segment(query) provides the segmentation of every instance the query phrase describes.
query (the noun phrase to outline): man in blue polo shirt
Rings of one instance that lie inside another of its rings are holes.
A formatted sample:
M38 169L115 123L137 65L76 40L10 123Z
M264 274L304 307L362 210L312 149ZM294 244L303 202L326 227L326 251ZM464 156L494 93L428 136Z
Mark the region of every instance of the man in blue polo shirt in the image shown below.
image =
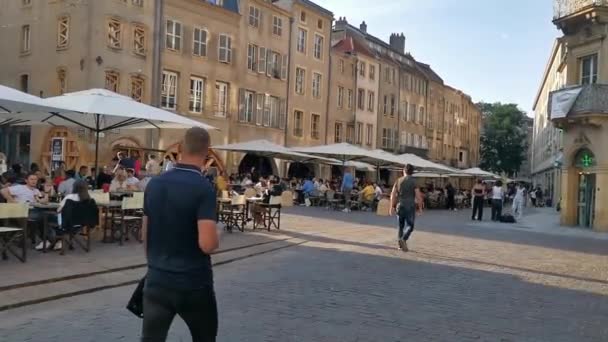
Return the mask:
M194 342L212 342L216 340L218 321L210 254L219 246L218 235L216 228L216 199L214 189L200 171L205 163L210 141L208 132L200 127L188 129L182 142L183 152L181 161L171 170L149 181L145 193L143 234L146 245L148 269L144 291L144 316L142 341L165 341L171 324L176 314L180 316L188 326Z

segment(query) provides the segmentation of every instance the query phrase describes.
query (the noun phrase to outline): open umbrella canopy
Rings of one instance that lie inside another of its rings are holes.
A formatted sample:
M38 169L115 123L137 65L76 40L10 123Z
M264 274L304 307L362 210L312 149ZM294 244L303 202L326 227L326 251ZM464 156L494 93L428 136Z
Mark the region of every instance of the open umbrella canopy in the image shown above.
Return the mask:
M457 174L458 170L449 167L441 164L432 162L413 154L406 153L398 156L403 164L408 164L412 165L417 168L422 169L426 171L431 171L437 173L452 173Z
M264 140L255 140L246 142L217 146L213 146L212 149L251 154L264 157L275 158L305 163L307 162L329 164L338 162L335 160L297 152L291 150L283 146Z
M413 176L415 178L438 178L447 177L446 175L436 174L438 173L422 172L417 172L419 173L414 173Z
M470 175L475 177L490 178L497 179L501 179L501 177L497 175L487 171L485 171L479 168L469 168L471 169L466 169L461 171L462 173Z
M340 161L344 163L350 161L358 161L380 167L398 165L390 153L386 153L385 155L353 145L346 143L337 143L337 144L313 146L314 147L295 147L290 149L298 152L323 156L328 158L332 158Z
M18 124L22 122L20 116L24 113L37 113L37 115L41 116L52 111L59 112L66 112L66 110L52 107L49 106L43 99L0 84L0 124Z

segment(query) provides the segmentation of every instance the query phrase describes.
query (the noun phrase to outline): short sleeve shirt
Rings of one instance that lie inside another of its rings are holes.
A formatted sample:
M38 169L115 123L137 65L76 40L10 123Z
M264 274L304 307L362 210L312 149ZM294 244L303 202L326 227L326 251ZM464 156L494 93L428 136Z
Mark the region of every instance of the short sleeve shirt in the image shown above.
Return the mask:
M193 290L214 284L210 257L201 250L198 243L198 220L216 220L216 196L213 187L196 167L177 163L173 169L151 179L146 188L145 195L144 212L148 219L147 240L147 251L148 263L147 286L158 286L180 290Z
M40 191L37 189L32 189L25 185L17 185L9 187L10 194L14 197L17 202L22 203L36 203L36 197L40 196Z

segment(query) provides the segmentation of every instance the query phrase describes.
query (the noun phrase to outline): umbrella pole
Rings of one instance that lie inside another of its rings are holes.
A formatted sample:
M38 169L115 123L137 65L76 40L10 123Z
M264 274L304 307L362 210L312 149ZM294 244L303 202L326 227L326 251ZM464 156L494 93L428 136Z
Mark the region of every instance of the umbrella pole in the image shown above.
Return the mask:
M96 138L95 145L95 174L93 175L95 183L94 182L96 188L97 185L96 181L97 179L97 175L99 174L98 163L99 142L99 136L100 132L99 127L99 115L95 113L96 117L96 130L95 135L96 133L95 140Z

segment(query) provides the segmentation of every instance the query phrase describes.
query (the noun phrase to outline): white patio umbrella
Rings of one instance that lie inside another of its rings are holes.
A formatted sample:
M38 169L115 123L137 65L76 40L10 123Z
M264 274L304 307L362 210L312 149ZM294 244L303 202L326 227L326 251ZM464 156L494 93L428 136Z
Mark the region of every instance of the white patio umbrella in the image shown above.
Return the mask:
M90 130L96 134L95 155L95 166L98 170L99 133L121 128L161 128L166 124L176 125L183 128L200 127L210 130L217 129L199 121L193 120L168 111L138 102L129 97L121 95L105 89L90 89L66 94L41 100L44 105L53 108L57 108L62 111L51 110L44 112L26 112L0 113L0 120L10 121L12 125L41 125L82 127Z
M449 167L441 164L432 162L416 155L407 153L397 156L404 164L409 164L414 166L417 168L422 169L426 171L431 171L435 173L458 173L458 170Z
M470 175L476 177L486 178L501 179L501 177L497 175L487 171L485 171L481 169L476 167L477 168L472 168L463 170L461 171L462 173Z
M343 163L350 161L359 161L379 167L386 166L399 165L395 159L388 153L385 155L353 145L346 143L337 143L337 144L313 146L314 147L294 147L289 149L299 152L323 156L329 158L337 159Z
M307 162L318 163L323 163L325 164L337 162L338 161L332 159L296 152L285 147L266 140L254 140L252 141L216 146L212 146L213 149L227 151L245 153L264 157L275 158L305 163Z
M21 113L37 113L37 115L42 115L44 113L55 112L65 112L65 109L50 107L43 99L0 84L0 125L14 125L22 123L24 119L21 118Z

